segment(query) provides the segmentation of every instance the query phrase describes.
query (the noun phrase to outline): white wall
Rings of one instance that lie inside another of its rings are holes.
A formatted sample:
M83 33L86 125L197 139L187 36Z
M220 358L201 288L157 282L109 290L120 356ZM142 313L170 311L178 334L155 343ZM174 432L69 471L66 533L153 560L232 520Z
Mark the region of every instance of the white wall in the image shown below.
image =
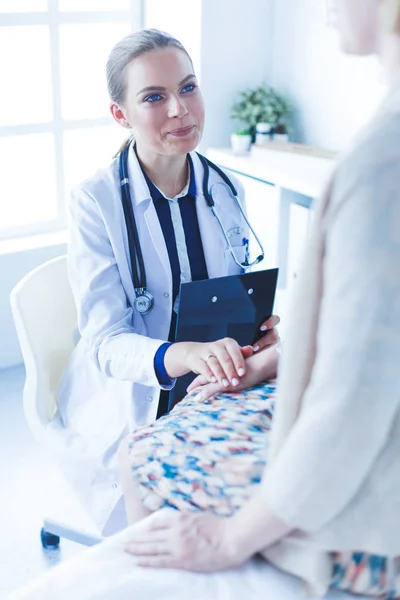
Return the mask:
M270 77L272 53L273 4L274 0L198 0L190 0L190 10L188 10L188 0L146 0L145 7L144 23L146 27L154 27L166 30L180 40L191 54L204 97L206 108L206 124L203 140L200 147L203 152L210 146L229 146L230 134L237 125L233 123L229 116L231 104L235 101L238 91L249 86L256 86Z
M203 0L202 13L201 83L206 105L206 125L204 137L201 147L203 151L209 146L228 146L230 135L235 126L229 116L230 108L239 91L249 86L256 86L269 79L272 55L273 0Z
M66 253L66 244L60 244L42 248L37 248L8 254L0 254L0 364L0 368L6 368L23 362L16 333L12 317L9 299L10 292L20 279L31 270L46 261Z
M272 83L289 94L298 110L299 129L297 134L302 141L337 150L344 149L356 131L364 124L376 107L384 91L383 87L378 80L380 75L376 60L372 58L349 57L340 53L336 31L327 26L326 1L320 0L275 0Z
M192 59L197 77L201 79L201 17L203 0L190 0L190 10L188 10L188 0L146 0L144 3L144 11L143 26L155 28L163 30L169 33L178 39L185 47Z

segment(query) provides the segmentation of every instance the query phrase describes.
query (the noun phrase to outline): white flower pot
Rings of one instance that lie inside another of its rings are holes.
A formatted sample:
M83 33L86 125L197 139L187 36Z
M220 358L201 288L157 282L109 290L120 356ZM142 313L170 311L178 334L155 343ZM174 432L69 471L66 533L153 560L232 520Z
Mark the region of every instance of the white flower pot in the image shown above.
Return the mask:
M285 134L277 134L275 133L273 137L274 142L275 141L282 142L287 142L289 141L289 137L287 133Z
M238 154L242 154L246 153L250 150L251 140L251 135L240 135L233 133L231 136L231 145L233 153Z
M265 145L269 143L271 138L271 131L273 130L272 126L268 123L264 122L261 122L256 124L256 130L255 143L258 145Z

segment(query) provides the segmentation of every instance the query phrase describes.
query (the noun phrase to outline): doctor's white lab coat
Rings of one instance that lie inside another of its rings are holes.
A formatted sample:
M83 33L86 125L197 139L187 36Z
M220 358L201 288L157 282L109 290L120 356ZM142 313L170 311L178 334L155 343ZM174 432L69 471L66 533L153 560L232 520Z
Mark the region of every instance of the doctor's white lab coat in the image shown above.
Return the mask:
M153 365L154 356L159 346L168 339L172 307L172 278L167 249L157 214L135 153L131 151L128 163L132 202L145 264L148 290L154 295L154 309L145 316L132 309L135 294L131 274L127 235L120 192L118 159L114 159L110 166L84 182L73 194L71 204L70 240L68 254L69 276L78 312L78 324L81 337L64 372L59 391L59 417L51 424L59 458L66 476L80 500L101 531L121 496L116 467L116 452L121 439L136 427L150 423L156 418L160 387ZM216 219L207 205L202 191L203 167L196 153L192 153L197 193L196 203L198 219L208 273L210 278L241 272L229 252ZM237 258L242 261L246 258L242 238L248 235L247 226L228 187L212 168L209 183L218 213L234 247ZM234 179L240 202L244 205L243 187ZM238 234L234 229L238 227L243 231Z

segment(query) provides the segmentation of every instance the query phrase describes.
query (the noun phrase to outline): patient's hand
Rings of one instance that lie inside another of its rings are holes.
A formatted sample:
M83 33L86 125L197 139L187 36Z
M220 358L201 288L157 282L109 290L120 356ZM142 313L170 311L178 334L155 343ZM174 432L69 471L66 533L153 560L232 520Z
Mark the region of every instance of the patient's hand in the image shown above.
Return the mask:
M198 572L211 572L238 566L262 549L275 543L290 532L292 528L279 519L268 507L265 491L259 486L252 495L231 518L215 516L209 512L185 512L162 509L143 519L135 530L131 532L130 539L124 550L136 557L136 564L143 567L164 568L175 568Z
M189 392L198 391L198 400L203 401L218 393L237 392L251 387L259 383L276 377L277 373L278 357L279 359L278 349L276 345L269 345L262 350L254 354L250 357L246 359L246 374L241 378L238 386L223 387L220 383L210 383L204 376L198 376L190 385L187 390Z
M200 572L210 572L238 566L249 557L237 545L230 542L227 538L229 531L229 519L215 516L209 513L166 511L162 510L154 513L142 521L137 530L133 531L129 542L125 548L126 552L136 557L136 564L143 567L168 568L174 568Z

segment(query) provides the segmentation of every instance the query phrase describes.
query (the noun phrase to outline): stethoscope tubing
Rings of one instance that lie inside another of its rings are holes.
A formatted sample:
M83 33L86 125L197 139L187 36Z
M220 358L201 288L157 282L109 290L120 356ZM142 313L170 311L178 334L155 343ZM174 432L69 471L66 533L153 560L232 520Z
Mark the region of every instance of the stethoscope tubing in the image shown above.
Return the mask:
M147 285L146 274L144 264L143 255L141 250L139 236L137 228L136 221L134 217L130 191L130 185L127 166L129 146L121 153L120 160L120 174L121 194L125 220L127 228L128 244L131 262L132 275L135 291L146 290Z
M203 187L203 194L206 202L218 223L228 248L233 259L238 266L243 269L247 269L257 264L263 260L264 256L264 250L260 240L251 225L245 213L237 196L237 190L227 175L216 165L198 152L197 154L204 168ZM237 260L234 250L220 218L215 208L215 203L209 190L209 182L210 168L216 171L223 181L228 186L238 205L240 212L246 223L250 231L256 240L260 248L261 252L255 260L251 262L247 260L242 263ZM119 171L120 177L121 195L128 238L128 243L132 272L132 277L136 295L143 295L146 291L146 275L137 227L136 221L134 217L130 191L130 183L128 175L128 157L130 145L121 152L119 160Z

